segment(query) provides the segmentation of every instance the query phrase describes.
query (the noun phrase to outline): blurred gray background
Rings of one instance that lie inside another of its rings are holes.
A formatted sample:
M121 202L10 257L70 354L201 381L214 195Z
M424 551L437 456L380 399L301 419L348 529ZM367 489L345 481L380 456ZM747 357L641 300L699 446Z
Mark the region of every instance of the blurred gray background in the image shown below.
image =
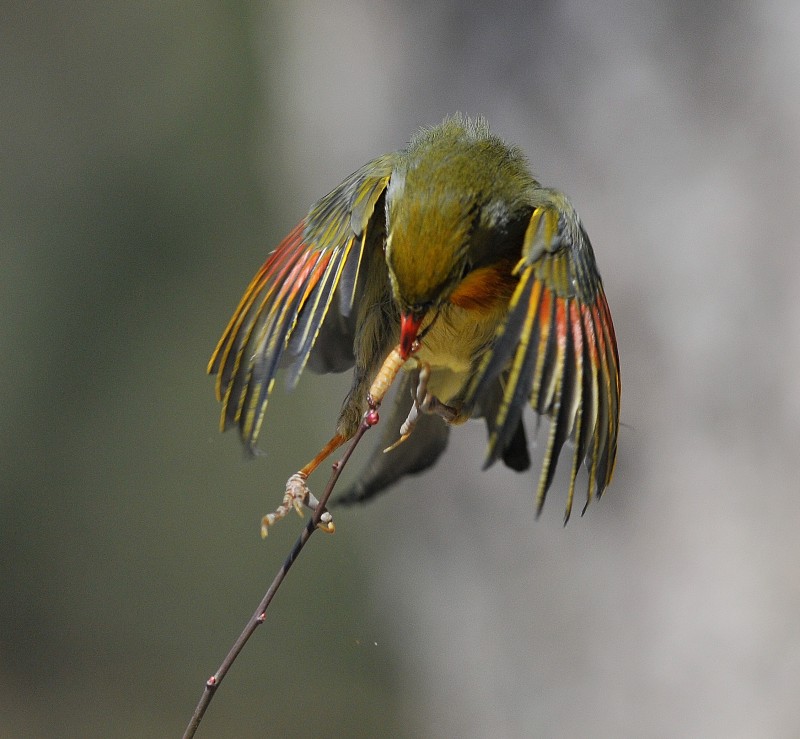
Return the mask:
M497 133L525 149L539 178L570 193L593 240L619 337L623 377L623 422L616 478L605 498L562 529L563 492L552 491L540 521L533 520L534 473L480 472L485 440L481 424L459 429L435 472L409 481L368 507L339 512L335 537L315 536L214 700L199 736L652 737L784 737L800 735L800 507L796 457L800 452L800 259L796 226L800 188L800 5L786 1L646 3L573 1L475 3L368 0L279 3L124 3L4 3L0 28L0 557L0 736L179 736L203 688L256 604L302 525L294 517L261 542L259 516L276 506L285 479L328 438L348 379L307 377L291 397L278 389L268 414L264 458L246 463L234 434L221 436L206 361L252 273L313 202L372 156L401 147L416 128L458 110L487 116Z

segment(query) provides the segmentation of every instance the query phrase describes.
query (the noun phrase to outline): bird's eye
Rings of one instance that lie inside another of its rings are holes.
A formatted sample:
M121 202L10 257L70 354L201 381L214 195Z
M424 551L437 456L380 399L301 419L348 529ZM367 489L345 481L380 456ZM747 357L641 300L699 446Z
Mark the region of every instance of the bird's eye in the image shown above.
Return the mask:
M420 316L424 315L433 305L433 301L427 301L423 303L414 304L410 306L410 313Z

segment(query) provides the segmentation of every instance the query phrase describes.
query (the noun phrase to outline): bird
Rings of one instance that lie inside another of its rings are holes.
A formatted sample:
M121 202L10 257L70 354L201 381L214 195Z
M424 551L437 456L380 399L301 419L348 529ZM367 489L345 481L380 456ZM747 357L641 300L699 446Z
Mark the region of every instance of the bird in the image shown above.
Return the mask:
M292 479L302 490L284 498L284 505L264 520L262 534L307 492L306 477L334 450L354 435L368 404L368 389L394 346L405 369L385 435L388 442L402 431L399 441L372 454L353 486L337 500L344 504L367 501L405 476L431 468L446 448L450 429L471 419L484 419L489 436L483 469L499 460L520 473L531 465L523 410L532 406L537 430L542 416L550 421L535 496L535 515L540 514L565 443L572 444L564 524L570 518L578 473L583 465L588 475L585 508L610 485L616 463L621 393L620 363L614 326L589 237L572 203L562 192L537 182L522 151L494 134L485 119L455 114L414 134L406 148L372 159L314 204L255 274L227 325L207 366L216 379L216 398L222 403L221 429L237 428L246 450L254 452L278 371L284 367L288 388L293 388L306 367L318 373L353 371L331 441Z

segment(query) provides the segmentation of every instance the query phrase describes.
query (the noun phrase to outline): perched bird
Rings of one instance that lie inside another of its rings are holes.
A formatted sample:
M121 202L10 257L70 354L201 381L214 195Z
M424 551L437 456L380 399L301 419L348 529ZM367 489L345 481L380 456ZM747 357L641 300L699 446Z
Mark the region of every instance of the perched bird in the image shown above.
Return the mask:
M373 159L318 201L257 272L223 334L207 368L216 375L216 395L222 403L222 429L236 426L247 449L254 448L279 367L288 366L288 385L293 388L306 365L317 372L339 372L354 367L352 386L344 401L333 438L300 474L302 480L335 448L354 435L366 406L368 389L386 356L398 343L402 360L414 354L386 432L390 441L406 417L404 442L374 454L343 502L365 501L403 476L429 468L445 449L450 426L472 418L484 418L490 433L485 468L499 458L516 471L531 466L522 414L526 404L551 419L536 497L538 514L553 480L558 458L567 439L573 440L565 522L571 511L576 477L582 462L588 471L587 504L610 484L615 464L620 406L619 361L613 324L589 239L573 206L561 192L541 186L531 174L523 154L491 133L484 119L470 120L457 114L437 126L420 130L403 150Z

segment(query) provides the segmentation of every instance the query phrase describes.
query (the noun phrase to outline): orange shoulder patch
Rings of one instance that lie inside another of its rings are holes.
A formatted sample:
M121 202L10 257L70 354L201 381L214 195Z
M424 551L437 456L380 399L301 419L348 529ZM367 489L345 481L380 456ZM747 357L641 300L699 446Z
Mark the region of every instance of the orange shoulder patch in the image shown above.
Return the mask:
M473 310L482 312L491 310L502 302L507 303L510 299L518 281L517 277L512 274L513 262L506 260L487 266L481 267L469 272L449 297L449 302L466 310Z

